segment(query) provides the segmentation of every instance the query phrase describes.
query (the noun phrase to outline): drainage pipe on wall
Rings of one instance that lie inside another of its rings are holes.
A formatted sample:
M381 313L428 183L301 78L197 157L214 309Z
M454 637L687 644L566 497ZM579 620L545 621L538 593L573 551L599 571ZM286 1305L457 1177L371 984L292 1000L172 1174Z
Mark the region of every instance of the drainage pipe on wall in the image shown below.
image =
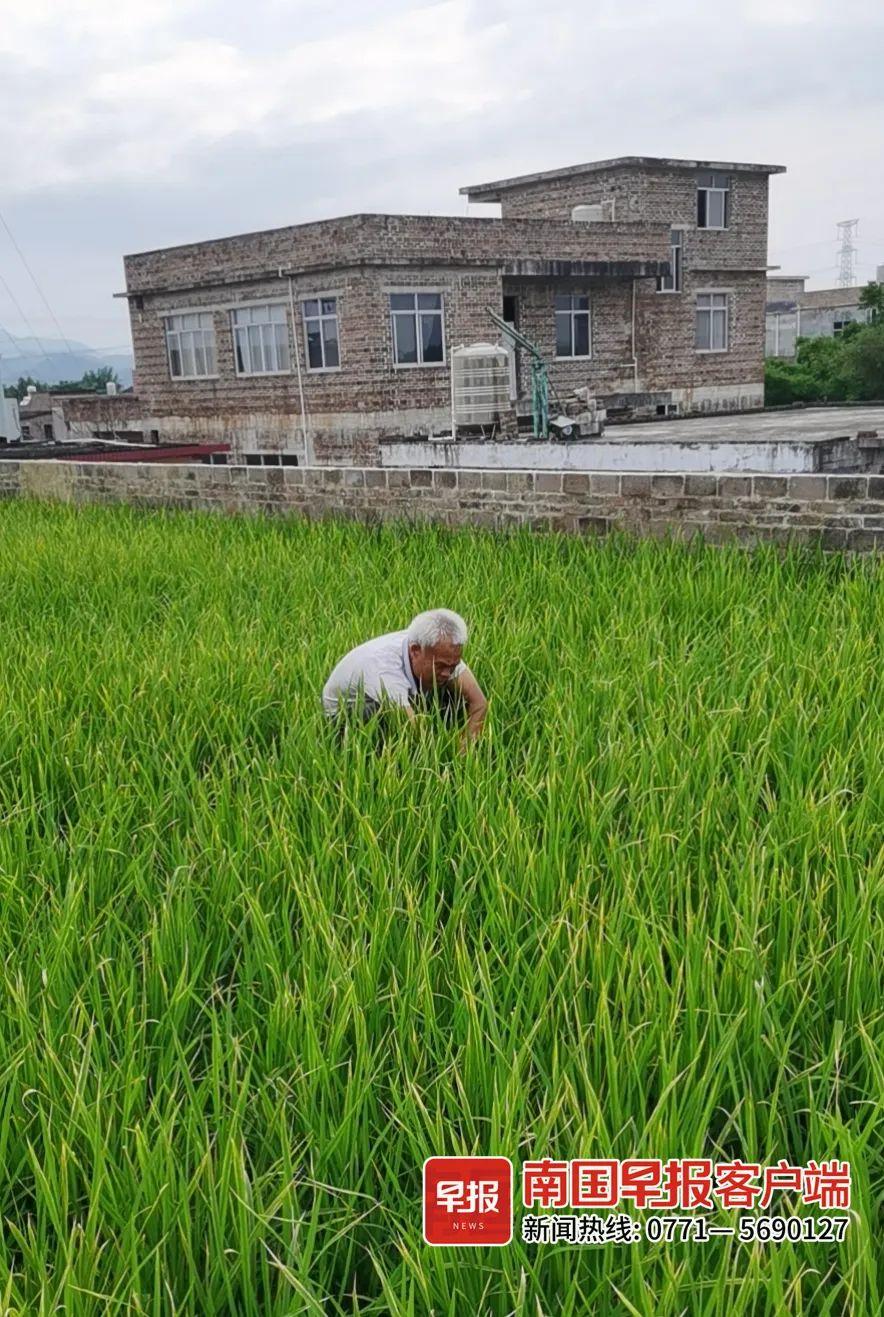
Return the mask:
M289 303L292 326L292 334L300 403L302 440L304 448L304 465L310 467L315 465L312 450L312 443L307 420L300 357L300 339L298 331L298 322L296 316L292 276L288 275L288 281ZM280 268L278 272L280 277L284 277L284 271Z
M633 373L633 387L634 393L638 394L638 369L636 345L636 280L632 279L631 284L632 288L631 297L631 343L632 359L627 362L616 364L613 368L618 370L629 368Z
M631 330L631 340L634 392L638 394L638 370L636 340L636 281L633 277L632 283Z

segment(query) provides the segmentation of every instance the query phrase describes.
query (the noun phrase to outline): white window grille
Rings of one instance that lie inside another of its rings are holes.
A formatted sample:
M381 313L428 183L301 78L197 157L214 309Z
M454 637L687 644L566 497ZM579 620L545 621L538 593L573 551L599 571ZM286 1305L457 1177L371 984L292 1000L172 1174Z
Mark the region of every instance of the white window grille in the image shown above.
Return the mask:
M682 292L682 258L683 236L682 229L673 229L670 233L670 275L659 276L657 286L659 292Z
M289 373L291 369L291 360L286 307L282 304L269 304L235 308L232 315L236 368L237 375L251 375Z
M337 298L325 298L309 299L303 303L303 310L307 352L308 369L312 371L339 369L340 365L340 346L337 307Z
M727 229L729 222L730 177L726 174L714 172L703 172L698 177L697 204L697 227L703 229Z
M584 294L556 294L555 299L556 358L589 358L591 354L591 321L589 297Z
M728 327L728 295L724 293L703 293L696 296L696 334L695 343L698 351L728 351L729 332Z
M201 378L212 377L217 375L214 324L213 314L209 313L186 313L164 317L169 369L171 378Z
M407 366L444 364L445 358L444 337L444 311L442 293L418 292L410 293L390 293L390 301L393 335L393 352L395 366Z

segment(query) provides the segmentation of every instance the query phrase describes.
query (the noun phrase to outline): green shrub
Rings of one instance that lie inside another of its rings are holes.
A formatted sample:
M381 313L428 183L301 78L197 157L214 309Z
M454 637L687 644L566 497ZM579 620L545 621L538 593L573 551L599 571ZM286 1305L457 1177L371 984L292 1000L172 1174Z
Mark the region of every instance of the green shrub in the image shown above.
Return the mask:
M884 322L876 322L862 328L859 332L851 335L845 344L844 351L845 368L853 388L853 396L859 399L884 399Z
M798 338L795 362L772 357L765 362L765 404L770 406L820 402L855 401L884 397L884 324L877 321L868 325L856 323L847 326L838 337Z

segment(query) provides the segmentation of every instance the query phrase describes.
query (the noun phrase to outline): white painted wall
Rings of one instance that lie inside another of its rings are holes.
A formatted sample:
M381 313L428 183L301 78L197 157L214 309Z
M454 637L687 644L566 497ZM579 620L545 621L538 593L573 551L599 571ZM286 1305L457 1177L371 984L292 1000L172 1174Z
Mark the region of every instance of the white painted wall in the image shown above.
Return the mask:
M380 465L384 467L437 467L592 471L667 472L710 472L749 471L761 473L797 473L813 471L813 443L796 441L754 441L639 442L596 440L565 443L529 441L457 442L406 440L383 440L380 444Z
M0 389L0 438L5 439L7 443L17 443L21 441L22 435L20 421L19 405L16 399L6 398Z

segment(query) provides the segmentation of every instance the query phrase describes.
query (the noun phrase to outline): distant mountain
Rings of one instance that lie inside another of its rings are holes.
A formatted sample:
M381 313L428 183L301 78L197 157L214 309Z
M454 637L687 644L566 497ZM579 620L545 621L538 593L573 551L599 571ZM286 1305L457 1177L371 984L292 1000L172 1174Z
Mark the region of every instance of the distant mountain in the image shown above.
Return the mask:
M107 352L73 340L69 340L70 353L62 340L42 338L38 344L34 338L11 338L0 326L0 375L3 385L13 384L21 377L30 376L51 386L65 380L77 380L87 371L109 366L115 370L122 386L126 387L132 384L133 357L131 353Z

